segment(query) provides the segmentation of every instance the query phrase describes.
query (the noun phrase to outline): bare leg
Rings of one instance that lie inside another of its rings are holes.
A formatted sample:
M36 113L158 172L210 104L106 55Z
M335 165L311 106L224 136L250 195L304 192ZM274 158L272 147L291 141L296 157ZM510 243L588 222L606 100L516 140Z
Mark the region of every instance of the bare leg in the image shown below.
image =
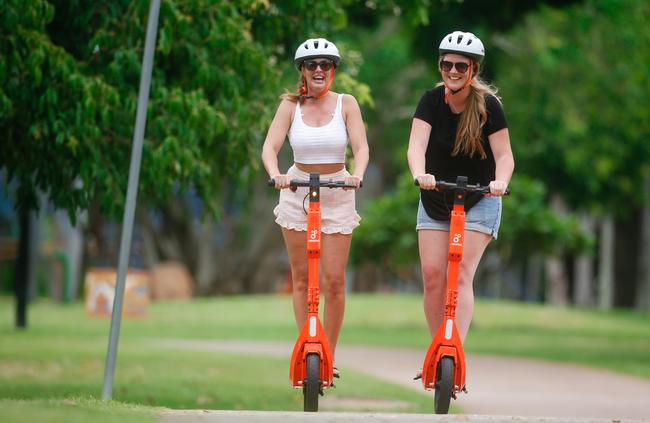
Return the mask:
M418 233L424 292L424 310L431 336L434 337L442 322L444 313L444 305L446 294L446 288L448 257L448 241L449 233L445 231L429 230L420 230ZM468 230L465 234L463 256L460 267L458 286L458 302L456 312L456 319L461 339L464 343L471 321L474 307L473 280L476 270L484 251L492 238L482 233Z
M325 299L324 316L324 329L332 350L332 356L334 357L337 344L343 320L345 307L345 269L347 264L352 234L322 234L321 263L322 275L321 290Z
M438 330L443 320L446 285L448 241L449 233L444 231L432 230L419 230L418 235L419 249L423 282L423 302L424 312L432 339Z
M487 246L492 239L491 236L475 231L466 230L463 251L463 255L460 267L458 286L458 303L456 313L456 320L461 340L464 342L469 329L473 314L474 306L473 279L480 260Z
M288 254L291 269L293 290L292 290L294 313L299 332L306 322L307 314L307 294L308 272L308 261L306 253L306 232L297 231L283 228L282 232Z

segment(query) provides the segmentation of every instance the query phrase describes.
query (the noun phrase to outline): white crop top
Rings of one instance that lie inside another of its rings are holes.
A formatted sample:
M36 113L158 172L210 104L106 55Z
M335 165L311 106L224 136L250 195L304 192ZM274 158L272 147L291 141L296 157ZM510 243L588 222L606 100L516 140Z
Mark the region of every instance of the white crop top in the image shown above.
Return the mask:
M305 124L303 120L299 102L297 103L293 121L288 133L288 137L294 154L294 162L306 164L339 163L345 163L345 158L346 148L348 140L348 134L342 114L342 100L343 94L339 94L337 100L336 108L330 122L322 126L316 127Z

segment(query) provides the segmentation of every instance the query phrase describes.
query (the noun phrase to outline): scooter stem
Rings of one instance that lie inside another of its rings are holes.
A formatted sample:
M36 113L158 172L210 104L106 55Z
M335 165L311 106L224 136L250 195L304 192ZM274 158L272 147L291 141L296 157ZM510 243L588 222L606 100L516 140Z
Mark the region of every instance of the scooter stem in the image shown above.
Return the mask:
M454 392L463 389L465 382L465 361L462 343L456 326L455 315L458 302L458 282L460 266L463 254L465 215L464 205L465 199L465 192L462 188L466 187L467 180L459 177L457 184L460 189L454 190L454 204L451 214L448 249L447 281L444 316L442 324L431 343L423 364L422 381L426 390L435 388L437 366L442 357L448 356L454 360L455 369L454 376Z
M290 378L293 387L299 388L303 386L306 375L306 370L305 366L307 355L316 353L320 358L320 379L321 387L328 387L332 385L333 371L333 360L328 340L319 318L319 301L320 297L319 278L319 263L321 244L321 217L319 187L320 177L318 173L310 173L309 195L310 199L307 220L307 245L308 269L307 306L308 306L307 319L301 330L292 354L290 372Z
M309 313L318 313L319 299L320 294L319 285L319 263L321 244L321 214L318 184L320 180L316 178L315 185L311 179L315 176L311 173L310 178L311 184L309 194L310 201L307 219L308 223L307 227L308 231L307 238L308 274L308 296L307 300Z

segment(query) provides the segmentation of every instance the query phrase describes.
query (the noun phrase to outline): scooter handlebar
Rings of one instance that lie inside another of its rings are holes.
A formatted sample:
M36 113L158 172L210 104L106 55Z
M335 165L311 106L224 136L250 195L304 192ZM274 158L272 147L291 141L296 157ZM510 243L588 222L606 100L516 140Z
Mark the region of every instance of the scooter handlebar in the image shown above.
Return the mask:
M346 181L320 181L319 187L324 188L348 188L357 189L357 187L353 185L349 185L344 182ZM309 187L310 185L308 180L290 180L290 188L294 189L298 187ZM269 179L266 184L270 187L275 187L275 179ZM363 187L363 182L360 182L359 188Z
M469 192L476 192L484 194L490 194L490 186L483 186L479 184L474 185L468 184L463 189ZM436 185L435 189L440 191L457 189L458 185L456 183L448 182L441 180L436 181ZM419 187L419 181L416 179L414 179L414 185ZM505 195L510 195L510 190L506 189Z

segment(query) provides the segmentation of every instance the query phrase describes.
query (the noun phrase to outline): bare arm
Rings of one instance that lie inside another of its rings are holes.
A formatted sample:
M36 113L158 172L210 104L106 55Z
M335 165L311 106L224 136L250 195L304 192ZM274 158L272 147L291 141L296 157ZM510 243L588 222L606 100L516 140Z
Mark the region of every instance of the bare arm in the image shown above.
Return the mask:
M288 181L285 175L280 172L278 165L278 154L285 140L288 131L291 125L291 118L292 114L295 109L295 104L287 100L283 100L280 104L277 110L273 120L268 130L262 149L262 160L265 168L270 177L276 180L276 188L286 188L288 185Z
M369 162L369 150L364 123L362 117L360 108L355 98L350 95L344 95L343 100L343 110L345 118L347 130L353 154L354 162L354 168L350 180L346 182L358 187L363 178Z
M426 173L425 163L426 163L425 155L428 144L432 126L428 123L418 118L413 118L407 154L408 164L414 179L416 179L422 189L435 189L435 177Z
M490 182L491 195L499 196L504 194L514 170L514 159L511 147L508 128L504 128L490 135L488 138L489 143L494 156L496 168L495 175L495 180Z

